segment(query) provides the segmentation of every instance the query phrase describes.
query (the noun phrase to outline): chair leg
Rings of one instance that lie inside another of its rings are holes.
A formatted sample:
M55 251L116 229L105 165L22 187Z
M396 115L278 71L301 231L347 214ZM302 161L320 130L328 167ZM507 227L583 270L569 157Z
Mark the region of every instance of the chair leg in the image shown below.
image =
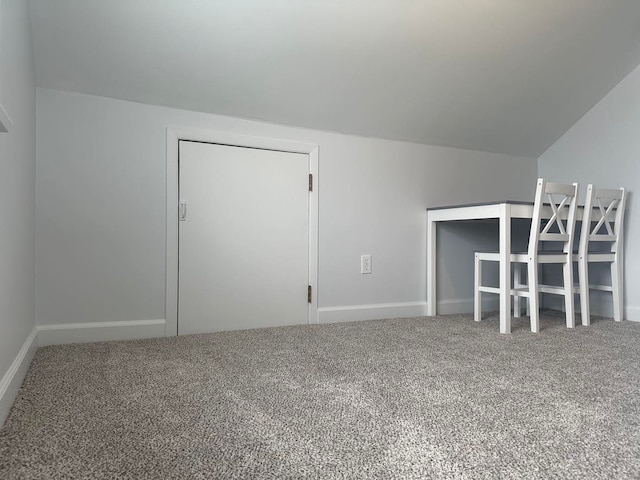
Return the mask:
M623 297L622 279L620 277L620 271L618 261L611 262L611 274L612 288L613 302L614 320L618 322L622 321Z
M579 259L578 264L579 289L581 312L582 326L590 326L590 310L589 285L588 262L584 259Z
M515 290L519 289L522 285L521 280L521 263L514 263L514 288ZM513 299L514 309L514 317L518 319L521 315L521 298L516 294Z
M573 265L570 254L568 254L568 261L563 264L564 289L566 322L567 328L575 328L575 323L574 301L573 290L574 286L573 279Z
M539 325L539 313L538 290L538 271L537 264L531 260L528 264L528 273L529 295L530 315L531 331L538 334L540 330Z
M530 317L531 313L531 308L530 301L526 301L528 302L525 302L525 314ZM527 279L526 281L529 282L530 280L527 276ZM527 270L527 275L529 274Z
M481 284L482 274L482 263L479 258L478 254L475 255L474 278L474 321L477 322L481 320L481 293L479 289Z
M536 281L540 281L542 277L542 266L543 265L539 264L536 271L538 276ZM526 303L526 315L530 317L531 315L531 302L529 301L527 302ZM538 303L538 305L541 305L541 301L540 299L541 297L539 292L537 292L536 295L536 299ZM529 275L529 270L527 270L527 275ZM531 281L529 280L531 279L527 278L527 282Z

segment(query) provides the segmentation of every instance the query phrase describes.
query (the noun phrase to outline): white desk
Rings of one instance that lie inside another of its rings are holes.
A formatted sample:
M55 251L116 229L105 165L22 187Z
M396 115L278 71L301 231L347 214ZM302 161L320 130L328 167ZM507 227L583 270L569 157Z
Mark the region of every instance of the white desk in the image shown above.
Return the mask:
M495 219L499 220L499 252L500 256L499 269L499 285L500 333L511 333L511 321L510 296L511 286L510 263L509 259L511 254L511 220L515 218L524 219L531 219L533 215L533 202L517 201L500 201L494 202L427 208L427 316L433 316L437 314L436 269L436 227L439 222L452 221L466 221ZM549 205L543 205L541 212L541 219L549 219L554 215ZM620 247L619 289L623 289L623 277L622 242ZM584 205L579 205L576 209L576 218L581 222L584 215ZM596 222L600 220L602 214L595 208L590 217L591 222Z
M511 333L511 316L510 301L511 279L510 270L511 238L511 219L516 218L532 219L534 202L504 201L486 203L462 205L431 208L427 209L427 316L433 316L437 314L436 304L437 300L436 289L436 227L439 222L449 221L499 219L499 244L500 260L499 264L500 312L500 333Z

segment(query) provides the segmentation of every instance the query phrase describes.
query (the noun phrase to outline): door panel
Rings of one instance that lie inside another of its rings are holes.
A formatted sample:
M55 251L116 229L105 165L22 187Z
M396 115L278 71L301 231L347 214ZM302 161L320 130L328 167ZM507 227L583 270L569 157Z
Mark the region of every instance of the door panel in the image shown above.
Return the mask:
M308 183L309 155L230 146L180 141L179 151L180 199L186 202L186 221L179 221L179 260L178 333L182 334L308 323L307 297L309 240Z

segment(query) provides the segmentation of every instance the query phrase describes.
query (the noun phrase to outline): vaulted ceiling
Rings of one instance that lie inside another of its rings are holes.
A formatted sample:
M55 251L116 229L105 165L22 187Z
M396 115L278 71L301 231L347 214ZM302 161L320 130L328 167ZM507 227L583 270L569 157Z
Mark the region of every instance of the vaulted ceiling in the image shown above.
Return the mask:
M640 63L640 0L150 0L30 0L37 86L316 129L525 156L538 156Z

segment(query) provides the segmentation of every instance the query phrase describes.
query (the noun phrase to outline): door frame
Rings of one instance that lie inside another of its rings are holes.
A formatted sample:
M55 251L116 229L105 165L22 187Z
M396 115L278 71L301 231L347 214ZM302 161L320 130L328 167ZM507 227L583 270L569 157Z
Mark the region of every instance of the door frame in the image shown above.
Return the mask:
M250 136L218 131L167 127L166 162L167 181L166 190L166 259L165 336L174 336L178 334L178 235L179 223L178 219L179 189L179 140L217 144L229 146L245 147L286 152L307 154L309 158L309 170L313 177L313 187L309 195L309 233L308 238L309 284L312 288L312 295L308 310L308 323L318 323L318 250L319 146L315 144L263 137Z

